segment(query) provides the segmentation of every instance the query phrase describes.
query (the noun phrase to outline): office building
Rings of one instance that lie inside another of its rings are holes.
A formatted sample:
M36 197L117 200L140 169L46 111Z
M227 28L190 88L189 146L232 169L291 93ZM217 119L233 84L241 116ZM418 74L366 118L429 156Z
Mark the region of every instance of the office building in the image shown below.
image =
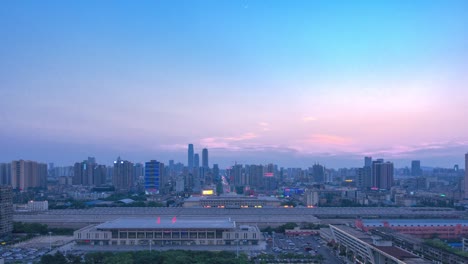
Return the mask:
M123 160L122 160L119 156L115 162L114 160L114 165L112 181L113 185L114 186L116 191L127 191L132 189L136 184L136 178L134 172L133 163L129 161Z
M465 189L464 187L464 198L467 199L468 199L468 153L466 153L465 156L465 170L464 185Z
M199 154L194 154L193 161L193 167L194 169L198 169L200 167L200 163Z
M189 172L192 172L194 165L194 149L193 144L189 144L188 147L188 166Z
M422 176L422 174L421 165L419 160L413 160L411 163L411 175L414 176Z
M155 160L151 160L151 161L145 163L145 192L148 194L155 194L159 193L161 186L161 178L164 166L164 164L159 162Z
M220 176L220 172L218 164L213 164L213 179L218 180Z
M13 204L12 199L13 195L11 186L1 185L0 186L0 237L2 237L11 233L13 229Z
M210 168L209 167L208 158L208 151L205 147L202 151L202 167L206 169Z
M384 162L383 158L377 160L372 162L372 187L374 188L381 189L385 189L389 190L393 185L393 180L394 168L393 163L389 162Z
M20 161L12 161L11 166L11 184L14 189L25 190L29 188L45 188L47 183L47 164L39 163L32 161L18 160Z

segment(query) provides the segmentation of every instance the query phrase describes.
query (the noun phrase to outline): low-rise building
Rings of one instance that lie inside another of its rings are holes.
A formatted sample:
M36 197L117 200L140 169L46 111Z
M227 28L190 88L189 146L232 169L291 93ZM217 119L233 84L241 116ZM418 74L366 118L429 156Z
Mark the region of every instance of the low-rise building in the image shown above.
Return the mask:
M432 263L398 247L393 246L391 241L384 240L380 237L375 236L371 236L355 228L345 225L330 225L331 232L333 237L333 241L337 243L339 249L343 251L345 257L354 263L370 263L377 264L381 263L390 264L427 263Z
M274 197L263 196L253 197L248 196L228 195L223 195L219 196L198 196L190 197L186 199L183 206L186 207L192 207L215 208L254 208L275 207L279 207L281 204L280 200Z
M386 219L358 219L355 223L356 227L357 227L364 231L367 231L381 227L386 227L404 234L409 234L421 238L432 238L437 237L445 239L461 238L462 237L468 236L468 219Z
M257 245L261 239L261 235L259 227L243 225L237 226L235 222L228 219L222 219L178 218L147 217L143 218L122 218L96 225L88 226L74 232L74 237L78 245L88 244L93 245L105 245L109 246L124 245L231 245L242 244Z

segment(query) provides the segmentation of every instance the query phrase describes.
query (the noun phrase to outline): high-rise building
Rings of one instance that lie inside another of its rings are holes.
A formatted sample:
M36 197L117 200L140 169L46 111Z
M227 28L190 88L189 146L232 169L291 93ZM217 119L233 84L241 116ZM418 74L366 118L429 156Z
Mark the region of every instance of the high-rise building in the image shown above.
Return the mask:
M371 167L372 165L372 157L365 157L364 160L365 158L364 166L367 167Z
M136 179L134 173L133 163L125 160L122 160L119 156L115 162L114 160L114 166L112 182L114 187L115 187L116 191L126 191L132 189L136 184Z
M194 165L194 149L193 144L189 144L188 147L188 166L189 172L192 172Z
M468 199L468 153L466 153L465 156L465 185L464 183L465 187L464 193L465 195L465 199Z
M94 170L93 175L93 185L98 186L104 185L106 184L107 172L107 167L104 165L98 165L96 164L93 169Z
M47 164L39 163L32 161L18 160L20 161L12 161L11 166L11 184L14 189L26 190L29 188L39 188L37 187L45 188L47 183Z
M11 163L0 163L0 185L11 185Z
M372 187L372 171L370 166L366 166L362 168L358 168L356 172L357 184L356 184L359 189L364 190L369 188Z
M11 233L13 229L13 204L12 199L13 195L11 186L1 185L0 186L0 237L2 237Z
M208 151L205 147L202 151L202 167L206 169L209 168L208 157Z
M199 166L200 168L200 163L199 154L194 154L193 163L193 168L198 170Z
M139 177L144 177L145 173L144 166L142 163L135 163L134 166L134 174L136 179L141 178Z
M394 168L393 163L389 162L384 162L384 160L382 159L378 159L377 161L373 161L372 172L372 187L374 187L380 189L385 189L390 190L393 185L393 180Z
M48 177L53 178L55 178L56 177L54 167L55 169L54 164L55 163L49 163L48 166Z
M421 164L419 160L413 160L411 163L411 175L414 176L422 176Z
M105 165L100 165L96 164L94 158L89 158L81 162L76 162L73 169L74 173L72 179L73 185L94 186L104 185L106 183L107 173L107 169Z
M96 160L95 157L88 157L88 163L92 164L96 164Z
M161 179L161 169L164 165L161 163L155 160L151 160L151 161L145 163L145 192L148 194L156 194L159 192L161 185L160 187Z
M215 180L219 180L220 174L220 172L218 164L213 164L213 177Z
M319 183L323 183L325 180L325 169L322 165L318 164L314 164L312 168L313 181Z

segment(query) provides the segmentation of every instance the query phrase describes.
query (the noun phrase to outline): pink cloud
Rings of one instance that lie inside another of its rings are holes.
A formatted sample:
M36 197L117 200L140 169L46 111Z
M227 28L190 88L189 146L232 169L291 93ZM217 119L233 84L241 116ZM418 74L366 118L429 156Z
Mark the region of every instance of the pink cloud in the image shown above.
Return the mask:
M304 117L301 119L305 122L309 122L316 121L319 119L313 116L306 116L308 117Z
M248 132L250 133L245 133L239 136L235 137L227 137L223 138L223 139L231 141L240 141L253 139L258 137L259 136L254 133Z
M310 143L324 145L348 145L352 143L352 140L349 138L334 135L322 134L314 134L309 137L306 140L307 143Z

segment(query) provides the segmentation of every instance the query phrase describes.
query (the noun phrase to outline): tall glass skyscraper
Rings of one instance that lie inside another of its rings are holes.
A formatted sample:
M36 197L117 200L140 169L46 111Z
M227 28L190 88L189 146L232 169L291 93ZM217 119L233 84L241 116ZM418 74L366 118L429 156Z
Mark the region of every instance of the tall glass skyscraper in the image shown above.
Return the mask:
M146 194L155 194L159 192L160 186L161 171L160 168L160 162L159 162L155 160L151 160L151 161L145 163L145 190Z
M208 151L205 147L202 151L202 167L205 168L209 168L208 159Z
M189 144L188 147L188 168L190 173L193 170L194 160L193 161L194 157L194 149L193 144Z

